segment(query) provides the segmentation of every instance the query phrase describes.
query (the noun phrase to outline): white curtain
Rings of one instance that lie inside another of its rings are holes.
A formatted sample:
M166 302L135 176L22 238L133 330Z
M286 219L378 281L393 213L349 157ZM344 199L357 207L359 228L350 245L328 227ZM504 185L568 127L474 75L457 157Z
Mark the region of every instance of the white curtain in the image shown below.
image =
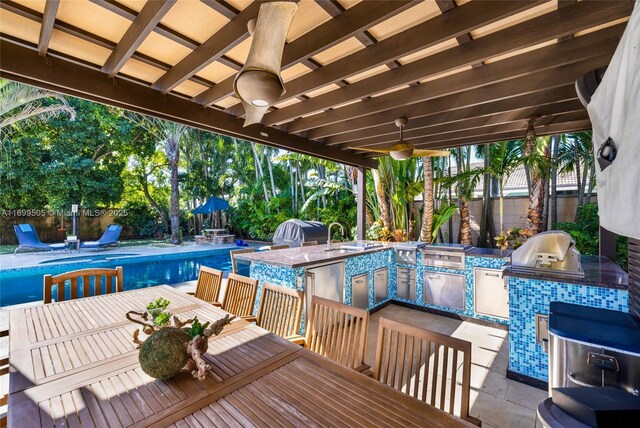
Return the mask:
M620 235L640 239L640 6L637 1L634 10L621 40L601 82L588 105L588 111L593 127L594 156L608 137L612 139L618 151L616 158L611 165L602 171L596 162L596 175L600 222L604 228Z

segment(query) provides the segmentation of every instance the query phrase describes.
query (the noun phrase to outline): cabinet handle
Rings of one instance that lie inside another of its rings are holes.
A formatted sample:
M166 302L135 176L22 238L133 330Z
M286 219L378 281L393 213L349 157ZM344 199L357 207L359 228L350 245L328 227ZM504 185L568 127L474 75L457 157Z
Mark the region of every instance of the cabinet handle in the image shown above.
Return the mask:
M429 279L437 279L441 276L439 275L427 275L426 277Z
M497 277L498 279L500 276L500 274L496 273L485 273L485 276Z
M363 282L363 280L356 280L355 283L358 284L362 284Z

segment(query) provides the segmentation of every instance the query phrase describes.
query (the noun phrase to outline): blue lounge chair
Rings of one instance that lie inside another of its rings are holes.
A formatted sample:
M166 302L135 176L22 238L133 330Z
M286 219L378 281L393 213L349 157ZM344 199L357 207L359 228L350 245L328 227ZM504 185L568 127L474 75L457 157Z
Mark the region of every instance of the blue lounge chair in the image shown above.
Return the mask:
M19 249L44 250L53 251L58 250L63 250L67 249L67 245L63 243L49 244L42 243L37 233L33 224L21 224L17 225L14 225L14 230L19 244L14 253L15 255Z
M122 230L122 226L112 224L107 227L105 231L101 237L98 241L89 241L81 242L80 246L81 248L96 249L111 245L119 244L118 239L120 235Z

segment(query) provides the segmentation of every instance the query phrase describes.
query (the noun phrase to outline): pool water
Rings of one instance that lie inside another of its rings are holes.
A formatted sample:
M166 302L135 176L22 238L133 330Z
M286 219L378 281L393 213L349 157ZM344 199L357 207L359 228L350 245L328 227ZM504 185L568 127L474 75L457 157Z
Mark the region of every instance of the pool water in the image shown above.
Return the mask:
M123 266L124 284L124 290L131 290L163 284L173 284L197 279L200 267L205 266L228 272L232 270L229 249L161 255L147 256L137 256L129 254L112 254L101 256L81 257L74 260L66 259L65 263L53 265L49 264L22 269L0 271L0 306L5 306L43 300L43 275L48 274L54 275L79 269L92 268L114 268L118 266ZM246 264L238 264L239 274L249 276L249 266Z

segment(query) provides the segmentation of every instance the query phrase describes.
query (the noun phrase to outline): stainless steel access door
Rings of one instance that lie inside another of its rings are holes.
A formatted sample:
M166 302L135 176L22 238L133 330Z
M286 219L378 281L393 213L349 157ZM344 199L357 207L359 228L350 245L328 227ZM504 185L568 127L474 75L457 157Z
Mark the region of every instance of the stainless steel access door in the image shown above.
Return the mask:
M388 297L388 268L380 268L374 271L374 276L373 280L374 284L374 304L377 304L387 299Z
M454 274L430 271L424 273L424 302L427 303L461 310L465 310L466 304L466 279L465 275L459 274Z
M367 273L352 277L351 284L351 305L358 308L367 310L369 306L369 277Z
M305 276L305 308L304 319L307 320L310 313L312 296L314 295L335 301L340 303L344 302L345 262L339 262L320 266L318 266L307 269Z

